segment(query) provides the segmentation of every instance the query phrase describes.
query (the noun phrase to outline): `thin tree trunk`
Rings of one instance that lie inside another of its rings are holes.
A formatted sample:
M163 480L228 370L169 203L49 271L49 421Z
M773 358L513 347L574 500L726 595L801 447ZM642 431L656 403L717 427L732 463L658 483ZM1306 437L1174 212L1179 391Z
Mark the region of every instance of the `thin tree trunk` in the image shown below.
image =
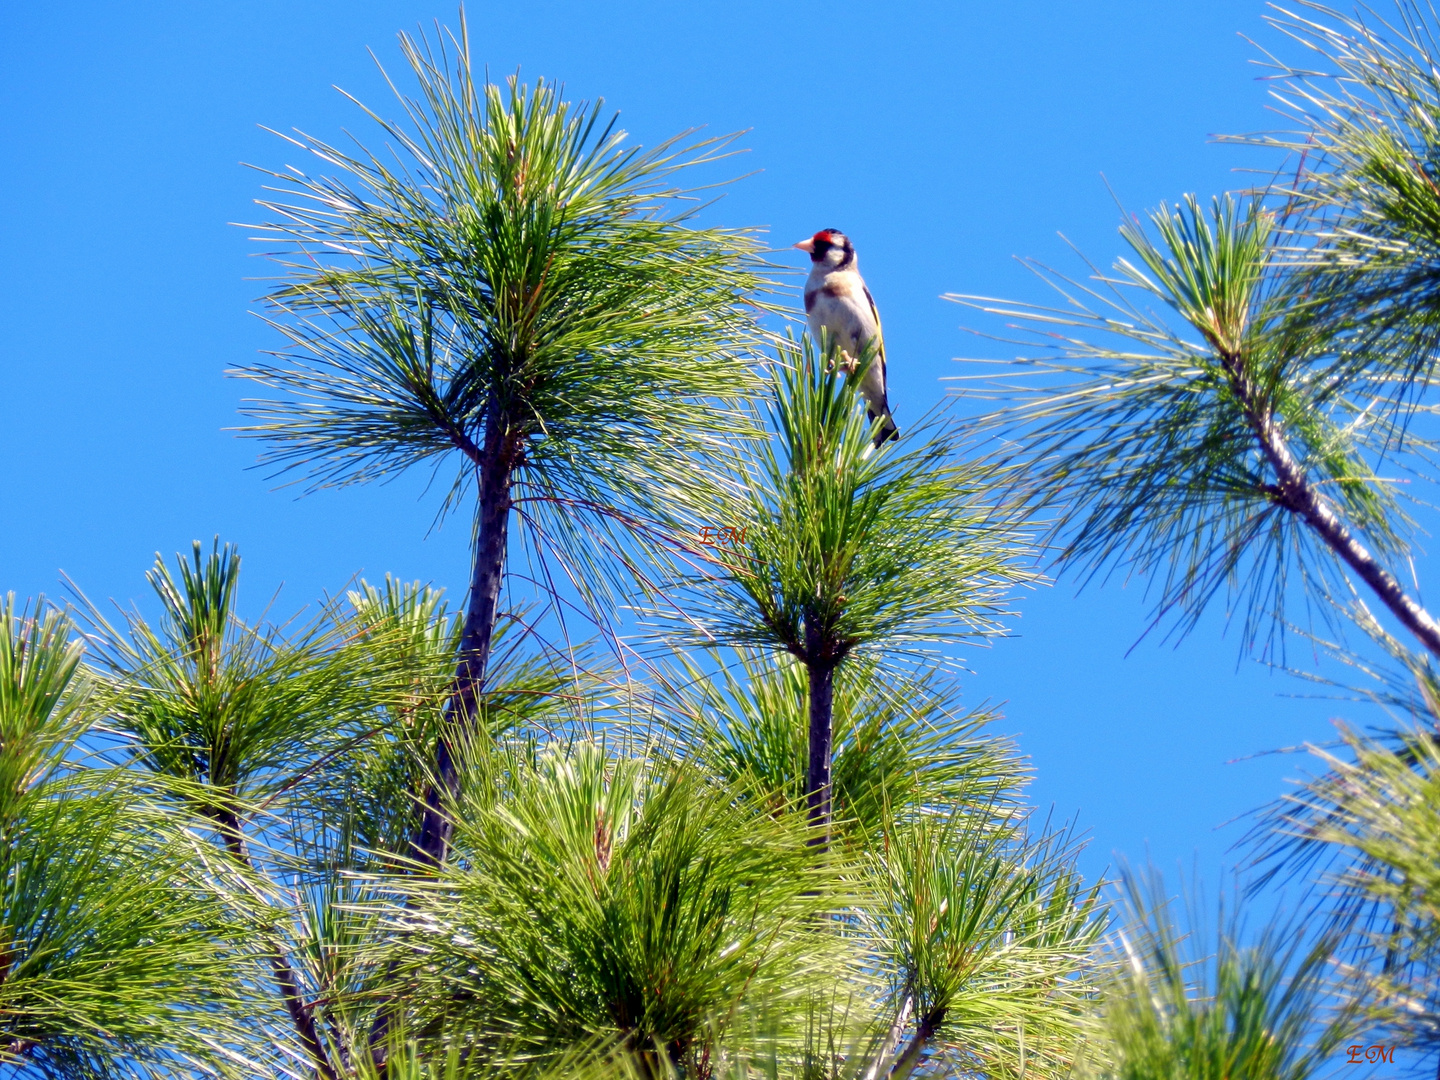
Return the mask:
M832 808L832 783L831 776L834 660L829 657L822 630L806 619L807 666L809 677L809 721L808 762L806 786L808 817L812 830L811 844L828 847Z
M272 936L270 940L272 970L286 1010L318 1075L326 1080L337 1080L337 1074L330 1061L314 1020L313 1008L305 1003L299 982L288 960L278 937ZM218 815L217 823L228 850L237 863L254 873L255 869L242 833L238 816L229 810Z
M1393 614L1422 644L1433 656L1440 657L1440 624L1415 600L1407 594L1397 578L1389 572L1346 526L1329 501L1311 485L1302 467L1293 456L1271 412L1263 406L1251 380L1236 356L1223 356L1222 361L1251 428L1277 478L1277 501L1288 510L1299 515L1319 536L1373 591Z
M454 681L442 731L437 743L434 781L427 789L423 814L415 843L421 861L437 868L447 856L453 825L443 805L458 793L460 780L455 739L472 733L478 720L477 704L488 667L507 550L513 449L498 417L491 415L482 459L476 540L467 608Z
M500 413L493 407L487 421L485 444L479 463L479 500L471 581L455 676L437 744L434 776L426 789L421 820L412 841L418 860L437 869L447 857L454 826L445 805L458 794L461 780L456 741L466 739L479 721L477 705L488 667L507 552L511 484L517 451ZM378 1009L369 1037L370 1056L381 1080L388 1076L387 1042L393 1018L393 1000L385 1000ZM396 965L393 960L387 971L387 982Z
M917 1026L916 1032L896 1061L889 1074L890 1080L905 1080L913 1071L919 1062L922 1054L928 1044L937 1032L946 1012L946 1008L938 1008L922 1016Z
M877 1052L871 1066L865 1074L863 1080L877 1080L897 1048L903 1032L908 1024L913 1005L913 995L906 995L882 1045Z

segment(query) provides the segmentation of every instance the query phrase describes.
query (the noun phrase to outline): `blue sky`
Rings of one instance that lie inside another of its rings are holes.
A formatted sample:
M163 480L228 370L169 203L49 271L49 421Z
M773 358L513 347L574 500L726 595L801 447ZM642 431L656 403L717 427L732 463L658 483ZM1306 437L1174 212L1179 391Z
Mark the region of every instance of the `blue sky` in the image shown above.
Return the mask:
M306 164L266 127L336 139L365 125L335 85L394 115L368 50L398 68L395 32L456 17L451 3L363 0L100 3L49 1L0 5L0 574L0 592L59 595L62 570L95 599L140 597L149 560L215 534L241 544L248 600L256 607L283 584L282 611L343 586L352 574L394 573L464 590L468 530L460 519L432 532L434 501L421 499L423 478L296 499L250 469L257 449L226 432L246 387L221 375L278 342L249 311L268 270L238 222L255 221L263 176L241 165ZM752 172L710 214L726 224L768 226L777 247L831 225L849 232L884 315L893 401L901 426L937 401L960 356L997 351L960 329L976 320L938 294L960 292L1042 299L1043 290L1011 256L1066 261L1062 234L1103 265L1120 253L1116 199L1135 211L1192 190L1206 195L1246 183L1234 169L1266 160L1208 141L1211 134L1273 127L1250 38L1283 49L1257 0L1043 0L887 4L805 0L679 3L470 3L472 50L495 73L559 79L573 98L604 97L645 144L695 125L716 133L748 129L736 171ZM1113 852L1198 863L1212 881L1237 830L1215 827L1278 794L1301 760L1273 755L1230 765L1231 760L1330 734L1330 716L1362 717L1353 706L1289 697L1305 687L1243 663L1217 614L1177 648L1148 641L1126 654L1145 626L1140 585L1086 590L1064 582L1023 598L1015 638L969 654L968 699L1006 701L1004 723L1036 767L1035 798L1093 835L1086 868L1099 873Z

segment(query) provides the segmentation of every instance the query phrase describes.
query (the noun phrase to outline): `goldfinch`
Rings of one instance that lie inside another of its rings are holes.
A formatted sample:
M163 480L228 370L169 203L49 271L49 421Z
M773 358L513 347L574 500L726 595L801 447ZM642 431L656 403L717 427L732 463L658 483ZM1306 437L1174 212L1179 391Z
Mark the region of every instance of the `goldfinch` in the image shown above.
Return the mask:
M822 331L827 332L829 341L841 352L847 371L853 373L859 358L873 340L875 356L858 388L868 407L869 419L883 418L883 424L874 436L876 448L899 435L888 405L885 355L880 320L874 300L858 271L855 249L849 238L836 229L825 229L793 246L810 254L812 265L803 293L810 333L817 343L822 340Z

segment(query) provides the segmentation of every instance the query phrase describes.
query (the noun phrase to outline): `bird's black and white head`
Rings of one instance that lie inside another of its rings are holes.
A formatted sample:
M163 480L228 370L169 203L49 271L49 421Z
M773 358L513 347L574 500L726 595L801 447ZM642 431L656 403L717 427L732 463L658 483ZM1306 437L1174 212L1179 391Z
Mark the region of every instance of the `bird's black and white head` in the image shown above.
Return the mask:
M798 249L808 252L814 267L829 270L853 269L856 261L855 249L849 238L837 229L826 229L818 232L811 237L794 245Z

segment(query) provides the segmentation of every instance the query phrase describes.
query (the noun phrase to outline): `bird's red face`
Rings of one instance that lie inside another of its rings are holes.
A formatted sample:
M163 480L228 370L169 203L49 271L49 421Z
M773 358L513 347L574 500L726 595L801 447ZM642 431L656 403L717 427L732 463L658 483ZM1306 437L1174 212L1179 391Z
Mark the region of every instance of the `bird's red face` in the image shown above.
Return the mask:
M794 247L812 254L812 257L823 252L827 248L833 244L833 230L821 230L809 238L796 243Z
M813 263L826 263L836 266L847 265L853 256L853 247L847 237L837 229L826 229L818 232L808 239L796 243L793 247L808 252Z

